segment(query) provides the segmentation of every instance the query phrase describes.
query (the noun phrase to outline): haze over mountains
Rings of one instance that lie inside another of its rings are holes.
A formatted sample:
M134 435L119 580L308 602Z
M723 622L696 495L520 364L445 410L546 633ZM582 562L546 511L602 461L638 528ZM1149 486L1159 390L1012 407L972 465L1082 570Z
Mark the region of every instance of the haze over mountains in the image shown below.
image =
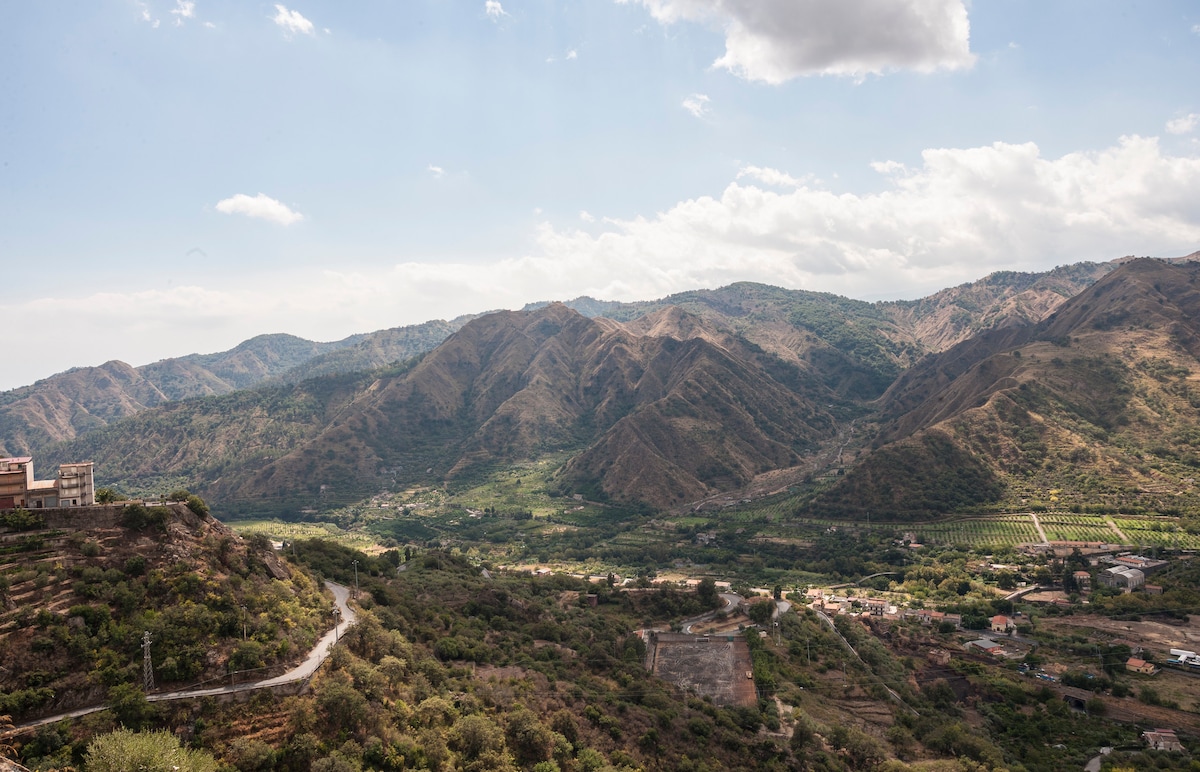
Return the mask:
M743 489L765 474L796 480L828 468L850 437L871 439L845 477L805 505L824 513L908 518L1011 500L1176 508L1194 503L1190 476L1200 431L1192 401L1200 404L1195 264L1141 260L1075 264L1040 274L1001 273L915 301L875 303L746 283L638 303L608 303L588 298L369 334L326 345L284 336L260 336L222 354L185 357L135 369L117 362L70 372L0 395L0 453L38 453L40 464L87 457L97 462L97 479L140 490L183 481L230 511L290 511L352 500L391 485L464 479L491 466L553 454L566 459L557 478L560 491L661 509Z

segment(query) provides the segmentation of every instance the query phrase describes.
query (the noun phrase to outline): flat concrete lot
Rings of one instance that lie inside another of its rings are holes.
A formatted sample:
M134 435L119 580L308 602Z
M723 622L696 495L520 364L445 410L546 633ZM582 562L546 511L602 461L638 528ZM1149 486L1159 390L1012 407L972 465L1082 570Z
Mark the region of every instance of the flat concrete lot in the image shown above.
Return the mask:
M744 639L739 635L704 636L670 633L653 633L647 647L647 667L654 674L687 692L702 697L710 697L714 704L723 706L732 705L752 706L756 704L757 696L753 679L747 676L753 670L749 649Z

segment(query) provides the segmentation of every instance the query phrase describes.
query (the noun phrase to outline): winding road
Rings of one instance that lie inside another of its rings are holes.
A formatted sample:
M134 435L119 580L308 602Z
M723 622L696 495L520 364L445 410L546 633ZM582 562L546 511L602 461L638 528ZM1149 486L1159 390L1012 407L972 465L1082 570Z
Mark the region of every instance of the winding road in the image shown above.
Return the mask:
M300 664L280 676L267 679L239 684L227 684L215 687L148 694L146 698L148 702L170 701L264 689L305 680L311 677L330 654L334 646L349 627L357 621L357 614L348 604L349 588L326 580L325 585L333 593L336 606L342 621L323 636ZM66 719L70 719L107 709L107 705L102 704L43 718L17 726L5 733L5 737L20 734L27 730Z
M691 634L693 625L710 620L723 613L726 614L737 608L738 604L742 602L742 596L735 593L729 592L727 593L720 593L720 597L724 600L725 604L722 608L699 615L682 621L681 628L684 633Z

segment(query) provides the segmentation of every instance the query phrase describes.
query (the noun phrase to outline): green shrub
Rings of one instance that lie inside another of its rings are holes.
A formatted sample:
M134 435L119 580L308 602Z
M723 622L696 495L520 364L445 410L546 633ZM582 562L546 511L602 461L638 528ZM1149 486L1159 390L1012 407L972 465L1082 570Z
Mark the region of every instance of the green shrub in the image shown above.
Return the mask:
M216 772L218 765L215 759L206 752L182 748L177 738L168 731L134 732L124 729L119 729L111 733L97 737L89 744L86 754L86 769L90 772L127 772L131 770L143 770L147 772Z
M22 531L38 529L45 527L45 521L43 515L21 508L17 508L0 514L0 525L16 531Z

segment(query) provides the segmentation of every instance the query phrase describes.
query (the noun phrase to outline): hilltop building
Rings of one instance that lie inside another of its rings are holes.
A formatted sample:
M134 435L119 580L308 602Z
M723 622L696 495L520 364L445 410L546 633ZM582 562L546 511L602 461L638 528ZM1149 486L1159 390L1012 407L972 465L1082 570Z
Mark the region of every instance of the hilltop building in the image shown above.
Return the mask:
M0 459L0 510L22 507L30 509L91 506L95 504L95 490L93 472L93 462L70 463L60 465L57 478L53 480L35 480L31 456Z

